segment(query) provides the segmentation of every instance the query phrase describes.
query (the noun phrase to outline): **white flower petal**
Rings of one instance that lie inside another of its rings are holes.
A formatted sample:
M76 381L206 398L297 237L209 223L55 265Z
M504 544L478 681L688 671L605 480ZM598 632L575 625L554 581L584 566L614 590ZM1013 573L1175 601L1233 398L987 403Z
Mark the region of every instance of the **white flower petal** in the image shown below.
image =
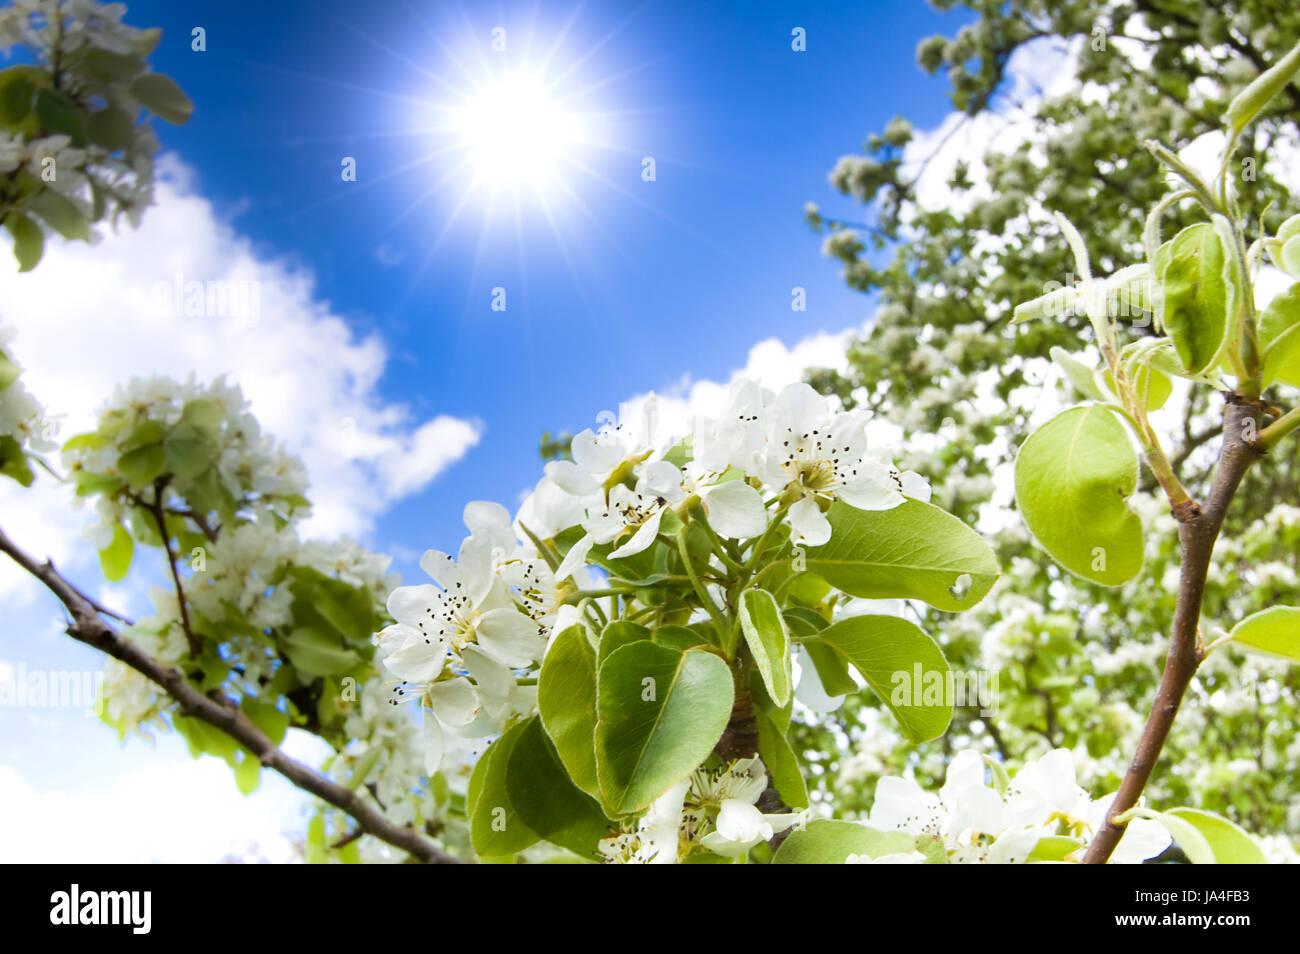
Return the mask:
M709 525L723 537L740 540L759 536L766 530L769 517L758 491L742 480L730 480L705 489L703 496L707 508Z
M486 654L500 663L512 668L525 666L539 658L544 650L545 642L539 632L538 625L524 614L514 609L499 609L485 613L479 619L476 628L477 642Z
M642 524L628 541L609 554L609 559L618 559L634 555L643 551L653 544L658 533L659 527L663 514L663 509L656 511Z
M821 511L814 499L805 497L795 503L788 512L791 525L794 532L792 538L795 542L812 546L820 546L829 541L832 529L828 519Z
M479 710L479 696L474 686L465 677L457 677L450 680L435 683L428 688L429 703L441 723L450 727L463 726L472 721Z

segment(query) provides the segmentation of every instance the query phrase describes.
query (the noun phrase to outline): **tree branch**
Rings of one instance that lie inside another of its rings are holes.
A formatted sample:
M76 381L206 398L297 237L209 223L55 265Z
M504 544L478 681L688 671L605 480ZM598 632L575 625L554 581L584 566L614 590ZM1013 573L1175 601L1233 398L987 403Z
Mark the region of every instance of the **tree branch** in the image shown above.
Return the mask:
M1263 413L1263 403L1230 395L1224 410L1223 441L1212 487L1204 507L1180 519L1180 579L1170 648L1157 694L1134 756L1103 824L1091 843L1084 863L1105 864L1123 835L1123 827L1115 824L1113 818L1137 805L1167 739L1186 690L1204 656L1199 623L1204 587L1214 546L1228 508L1245 473L1262 454L1254 443Z
M259 763L276 771L296 786L351 815L362 830L428 863L461 863L416 831L390 822L351 789L334 782L309 767L288 757L231 701L218 693L208 697L195 688L178 669L167 667L114 630L87 599L48 562L40 563L17 546L0 528L0 551L9 555L21 567L45 585L65 606L72 618L66 632L75 639L116 658L163 688L177 701L183 713L199 719L226 733L259 759Z
M156 522L166 554L178 602L182 626L192 658L197 657L201 651L201 640L193 630L190 620L185 595L169 533L165 521L162 500L167 480L161 479L154 484L154 499L149 508Z

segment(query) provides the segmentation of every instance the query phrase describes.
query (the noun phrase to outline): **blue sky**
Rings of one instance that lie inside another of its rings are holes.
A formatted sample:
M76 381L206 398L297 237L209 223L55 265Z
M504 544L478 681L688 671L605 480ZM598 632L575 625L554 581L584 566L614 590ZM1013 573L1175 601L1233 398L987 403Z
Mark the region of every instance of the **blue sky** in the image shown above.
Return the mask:
M229 216L241 232L314 270L320 295L359 329L377 331L394 354L380 389L417 410L482 419L483 441L420 496L398 504L380 524L377 541L416 551L458 543L462 502L480 496L510 504L537 475L536 442L543 429L580 429L633 393L670 388L685 376L726 378L756 340L775 335L786 342L862 323L868 302L847 288L801 221L804 201L856 212L830 188L825 177L835 159L900 112L925 125L948 112L942 82L926 76L913 62L917 39L955 25L922 3L714 4L658 3L365 5L349 4L134 4L133 19L163 25L167 38L154 66L175 76L196 102L195 118L185 128L163 128L163 143L199 169L201 192ZM473 197L447 226L464 193L455 180L411 209L452 162L422 159L445 145L434 105L451 98L434 77L464 89L468 84L444 50L480 76L509 70L552 49L556 73L583 56L572 86L602 85L574 109L608 115L607 149L592 149L570 184L585 208L558 199L554 227L533 203L516 218L508 198L487 219L483 195ZM195 24L207 29L207 53L192 53L183 41ZM342 156L357 158L358 182L341 181ZM791 311L791 287L808 289L808 311ZM491 288L507 289L507 312L490 311ZM794 26L807 29L807 53L790 50ZM506 28L507 52L490 51L491 30ZM642 157L656 157L656 182L641 181ZM375 254L382 247L400 262L385 266Z
M201 242L183 223L192 221L252 256L314 281L305 310L338 316L356 339L372 337L387 353L377 364L345 346L346 358L377 374L365 408L408 408L412 421L447 415L476 423L481 439L417 493L398 493L370 508L363 536L410 580L419 573L412 558L428 547L454 551L462 535L461 508L470 499L494 499L512 507L541 473L536 445L543 430L579 430L636 393L679 390L687 380L727 380L763 338L793 345L811 336L861 326L871 303L847 287L802 220L806 200L856 219L861 210L830 189L826 173L898 113L929 129L950 113L943 80L927 77L913 62L917 40L961 24L921 3L548 3L130 3L129 24L165 28L153 67L174 76L197 105L192 122L180 128L157 124L162 144L189 169L186 186L146 219L165 246ZM570 195L550 190L545 204L468 184L440 111L478 81L542 63L591 139L564 176ZM110 731L74 712L0 710L0 762L40 791L131 798L131 772L193 773L176 740L117 748ZM99 667L95 654L58 633L56 605L43 597L7 616L0 657L50 669ZM47 288L72 303L82 276L100 301L84 257L117 255L115 239L96 249L55 250L22 288ZM330 380L306 377L276 411L281 422L335 412ZM59 356L23 342L72 332L19 317L18 358L29 366L33 388ZM181 373L175 353L155 340L141 361L150 371ZM215 373L248 357L209 346L199 367ZM93 588L94 564L70 555L62 564ZM313 479L329 487L330 464L312 459ZM807 311L790 310L794 286L806 288ZM493 287L506 288L506 312L490 310ZM357 182L341 180L342 158L356 159ZM191 29L206 30L206 52L191 51ZM794 27L806 30L806 53L790 49ZM505 28L506 52L491 50L492 30ZM641 179L646 156L655 158L656 181ZM236 340L235 351L264 347L251 335ZM144 587L120 594L138 609ZM21 289L6 275L0 282L6 296ZM64 551L88 550L73 534ZM366 474L382 480L383 461Z

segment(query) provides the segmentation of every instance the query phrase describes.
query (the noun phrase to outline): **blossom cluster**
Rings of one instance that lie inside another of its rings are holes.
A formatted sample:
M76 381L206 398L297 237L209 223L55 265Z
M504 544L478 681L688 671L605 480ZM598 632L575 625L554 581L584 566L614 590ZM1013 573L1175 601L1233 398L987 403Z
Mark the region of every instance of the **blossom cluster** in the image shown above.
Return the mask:
M153 203L154 157L160 146L150 123L135 123L136 116L121 107L133 101L134 82L149 72L144 60L157 43L162 31L137 29L122 23L126 4L103 4L89 0L18 0L0 12L0 50L7 52L22 45L35 67L14 67L35 71L58 67L50 94L63 107L100 115L87 137L84 131L50 130L40 136L24 125L0 130L0 175L39 182L72 203L87 222L107 216L114 224L122 214L137 228L145 209ZM33 71L29 78L38 86L42 83Z
M989 785L985 758L971 750L959 753L949 765L946 780L938 794L926 791L913 780L892 776L879 779L867 825L874 830L904 832L939 847L949 863L984 864L1012 864L1038 860L1081 861L1089 842L1103 823L1114 794L1093 800L1077 783L1073 758L1068 749L1055 749L1039 759L1026 762L1009 781L996 770ZM1138 817L1127 824L1124 834L1110 859L1112 863L1141 863L1162 853L1172 843L1168 831L1158 822ZM927 854L916 850L873 858L849 856L854 863L921 863ZM1059 848L1053 856L1039 856L1034 853L1046 838Z
M161 376L134 378L115 389L95 431L69 440L62 456L75 482L101 492L95 504L101 521L89 532L100 550L110 544L114 528L130 517L133 508L153 502L135 477L151 478L166 471L171 475L160 502L164 508L204 516L212 509L249 516L266 511L285 517L305 509L306 472L303 463L262 431L239 387L220 379L201 385L192 375L183 383ZM149 449L156 446L157 467L148 467Z
M768 786L766 768L759 757L738 759L715 767L700 767L690 777L672 786L650 806L634 825L601 841L598 848L606 864L676 864L701 849L726 858L739 858L753 847L800 823L805 813L763 813L755 804Z
M897 472L888 456L867 446L866 414L839 410L805 383L791 385L777 394L749 379L734 381L717 416L696 416L689 435L668 434L660 425L653 394L629 419L576 434L571 443L572 460L552 461L513 519L501 505L474 501L463 512L469 533L455 557L433 549L424 554L420 566L435 582L401 587L392 593L386 606L395 623L375 636L383 664L396 681L392 702L415 700L426 710L429 773L437 769L447 737L480 738L500 732L511 720L535 709L535 687L519 684L515 672L541 661L551 636L578 618L573 598L602 577L593 557L618 561L645 552L659 540L667 521L687 521L697 503L712 535L737 543L759 539L780 528L795 545L818 546L830 540L829 506L838 499L858 509L881 510L896 507L910 497L928 501L930 487L918 474ZM573 538L561 559L550 561L538 545L567 533Z

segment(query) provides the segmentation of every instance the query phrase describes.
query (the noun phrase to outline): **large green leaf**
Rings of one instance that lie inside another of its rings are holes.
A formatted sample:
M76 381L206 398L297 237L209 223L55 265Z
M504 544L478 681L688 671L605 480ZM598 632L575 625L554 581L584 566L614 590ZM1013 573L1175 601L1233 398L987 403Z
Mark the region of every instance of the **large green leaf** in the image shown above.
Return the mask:
M1259 845L1243 830L1232 822L1213 813L1191 808L1177 808L1165 813L1165 816L1175 816L1195 829L1212 851L1215 864L1266 864L1267 859Z
M896 717L910 741L920 742L943 735L952 717L952 694L949 688L949 666L939 645L916 625L900 617L877 615L864 615L845 618L831 625L805 644L820 643L834 649L853 665Z
M1294 387L1300 387L1300 283L1294 283L1275 297L1260 316L1258 328L1258 349L1262 359L1263 384L1267 386L1278 381Z
M1198 223L1183 229L1171 242L1169 260L1160 274L1164 289L1163 325L1187 371L1203 372L1214 364L1226 342L1229 325L1229 308L1230 290L1225 279L1225 253L1215 228L1208 223Z
M1129 507L1126 499L1137 489L1139 460L1126 431L1113 412L1101 405L1094 404L1068 409L1041 426L1022 446L1015 462L1016 500L1028 527L1046 551L1072 573L1108 586L1120 585L1138 574L1143 564L1143 530L1140 518Z
M1300 660L1300 607L1274 606L1246 617L1233 628L1230 635L1232 640L1251 650L1292 660Z
M537 689L540 719L570 777L576 786L588 794L599 797L600 791L596 773L595 743L596 709L596 656L588 638L585 626L579 623L567 628L552 640L539 673Z
M475 766L467 791L466 804L469 817L471 841L476 852L485 857L512 855L536 843L540 837L520 817L511 804L507 789L507 770L510 754L530 723L521 722L510 728L484 751Z
M836 500L827 515L833 532L828 544L806 550L807 569L849 595L867 598L916 598L943 610L960 611L978 604L1000 574L994 553L979 535L958 518L933 505L915 500L910 500L890 510L864 512Z
M916 837L907 833L878 831L854 822L823 819L810 822L804 828L793 831L785 840L772 859L773 864L841 864L853 854L874 858L913 851L915 847Z
M677 651L645 640L618 648L605 659L598 669L596 748L598 779L606 806L612 813L625 814L640 811L676 782L684 778L707 758L728 723L734 700L734 682L728 665L718 656L706 650Z
M609 835L615 827L605 816L598 803L573 785L539 720L535 717L525 722L507 760L507 789L511 805L525 823L543 839L589 859L596 855L599 840Z
M597 665L601 664L613 651L635 642L650 639L652 634L649 629L638 624L620 620L616 620L605 627L599 637L597 649Z
M770 696L778 706L785 706L791 698L790 640L780 609L772 595L763 589L748 589L741 595L739 617L747 645Z

